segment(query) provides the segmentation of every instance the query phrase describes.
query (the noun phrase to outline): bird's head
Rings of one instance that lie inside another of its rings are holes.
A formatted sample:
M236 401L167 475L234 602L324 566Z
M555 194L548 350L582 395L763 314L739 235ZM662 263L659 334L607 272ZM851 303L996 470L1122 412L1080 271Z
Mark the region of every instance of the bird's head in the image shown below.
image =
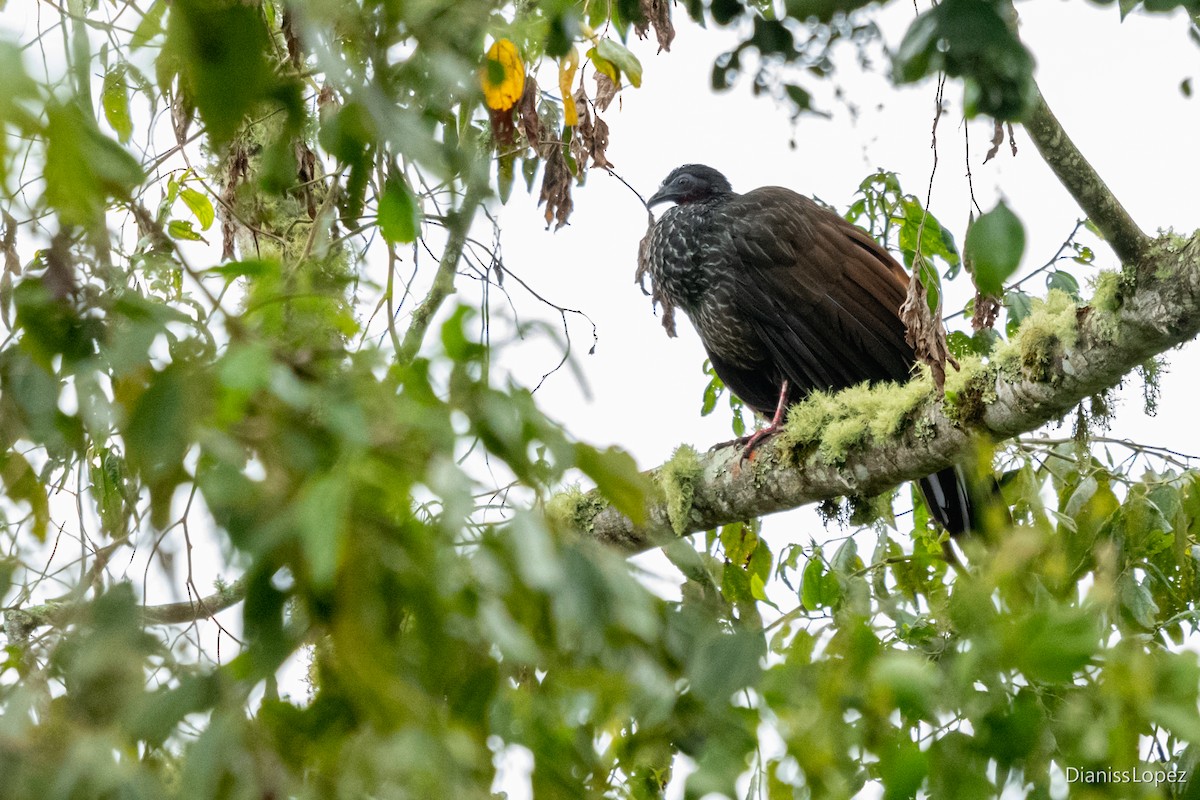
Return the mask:
M675 168L663 182L659 189L647 202L647 208L665 202L672 201L678 204L694 203L731 193L731 186L727 179L718 171L705 165L691 164Z

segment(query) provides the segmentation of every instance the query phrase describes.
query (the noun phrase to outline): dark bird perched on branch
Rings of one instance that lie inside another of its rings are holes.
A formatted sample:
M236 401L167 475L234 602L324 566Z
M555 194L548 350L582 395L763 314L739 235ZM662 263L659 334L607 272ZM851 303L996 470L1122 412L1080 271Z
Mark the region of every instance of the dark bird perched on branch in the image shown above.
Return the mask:
M771 419L770 425L745 441L747 452L779 427L787 406L816 389L837 391L865 381L907 381L916 360L898 311L905 300L909 278L904 268L864 231L810 199L783 187L765 187L737 195L721 173L705 165L685 165L672 171L646 206L675 202L650 229L639 257L639 274L650 272L655 300L664 306L664 324L673 336L672 309L677 306L687 314L698 331L717 377L752 409ZM933 516L954 535L971 527L972 507L957 469L948 468L919 481Z

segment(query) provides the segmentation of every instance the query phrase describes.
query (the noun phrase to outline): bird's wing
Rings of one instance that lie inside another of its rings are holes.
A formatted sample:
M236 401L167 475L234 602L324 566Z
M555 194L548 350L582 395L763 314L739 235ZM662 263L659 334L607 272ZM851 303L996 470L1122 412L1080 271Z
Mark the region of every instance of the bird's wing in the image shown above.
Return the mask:
M740 283L735 295L738 317L750 322L783 372L800 392L815 388L839 389L867 380L906 380L915 359L897 311L905 298L907 277L902 268L863 231L810 200L785 188L767 187L744 194L726 205L732 233L728 265Z

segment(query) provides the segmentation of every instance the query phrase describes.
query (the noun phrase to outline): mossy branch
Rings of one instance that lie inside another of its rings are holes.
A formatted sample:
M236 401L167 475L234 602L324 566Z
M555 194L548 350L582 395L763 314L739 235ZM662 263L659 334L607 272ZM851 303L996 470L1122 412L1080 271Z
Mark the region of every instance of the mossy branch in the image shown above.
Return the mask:
M1126 210L1068 136L1038 90L1035 104L1024 124L1029 135L1040 154L1095 226L1104 236L1119 258L1126 264L1136 263L1153 241L1144 234Z
M838 435L837 442L806 442L803 435L782 435L759 448L752 462L743 462L737 449L727 448L698 456L699 478L691 482L691 509L686 515L662 496L649 500L645 523L635 524L592 491L579 495L572 525L584 534L634 554L673 539L682 526L687 534L844 495L870 496L951 465L969 453L974 438L981 435L999 440L1032 430L1067 413L1082 400L1117 384L1121 378L1151 357L1200 334L1200 232L1188 240L1167 235L1150 243L1136 269L1108 275L1100 282L1091 304L1064 312L1060 298L1053 298L1031 321L1038 335L1017 338L1012 346L964 381L959 396L940 403L931 393L905 413L905 421L892 436L876 435L889 429L871 398L854 399L855 388L835 396L834 406L843 400L861 409L860 434L845 435L856 427L848 417L826 427ZM896 393L894 386L877 391Z

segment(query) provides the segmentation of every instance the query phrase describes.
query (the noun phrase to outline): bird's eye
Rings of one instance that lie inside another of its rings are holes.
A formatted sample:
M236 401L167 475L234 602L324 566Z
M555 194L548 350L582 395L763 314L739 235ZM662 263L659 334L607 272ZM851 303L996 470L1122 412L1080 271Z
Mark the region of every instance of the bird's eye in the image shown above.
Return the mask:
M688 187L694 184L695 180L693 176L686 174L678 176L675 182L679 187L684 188Z

